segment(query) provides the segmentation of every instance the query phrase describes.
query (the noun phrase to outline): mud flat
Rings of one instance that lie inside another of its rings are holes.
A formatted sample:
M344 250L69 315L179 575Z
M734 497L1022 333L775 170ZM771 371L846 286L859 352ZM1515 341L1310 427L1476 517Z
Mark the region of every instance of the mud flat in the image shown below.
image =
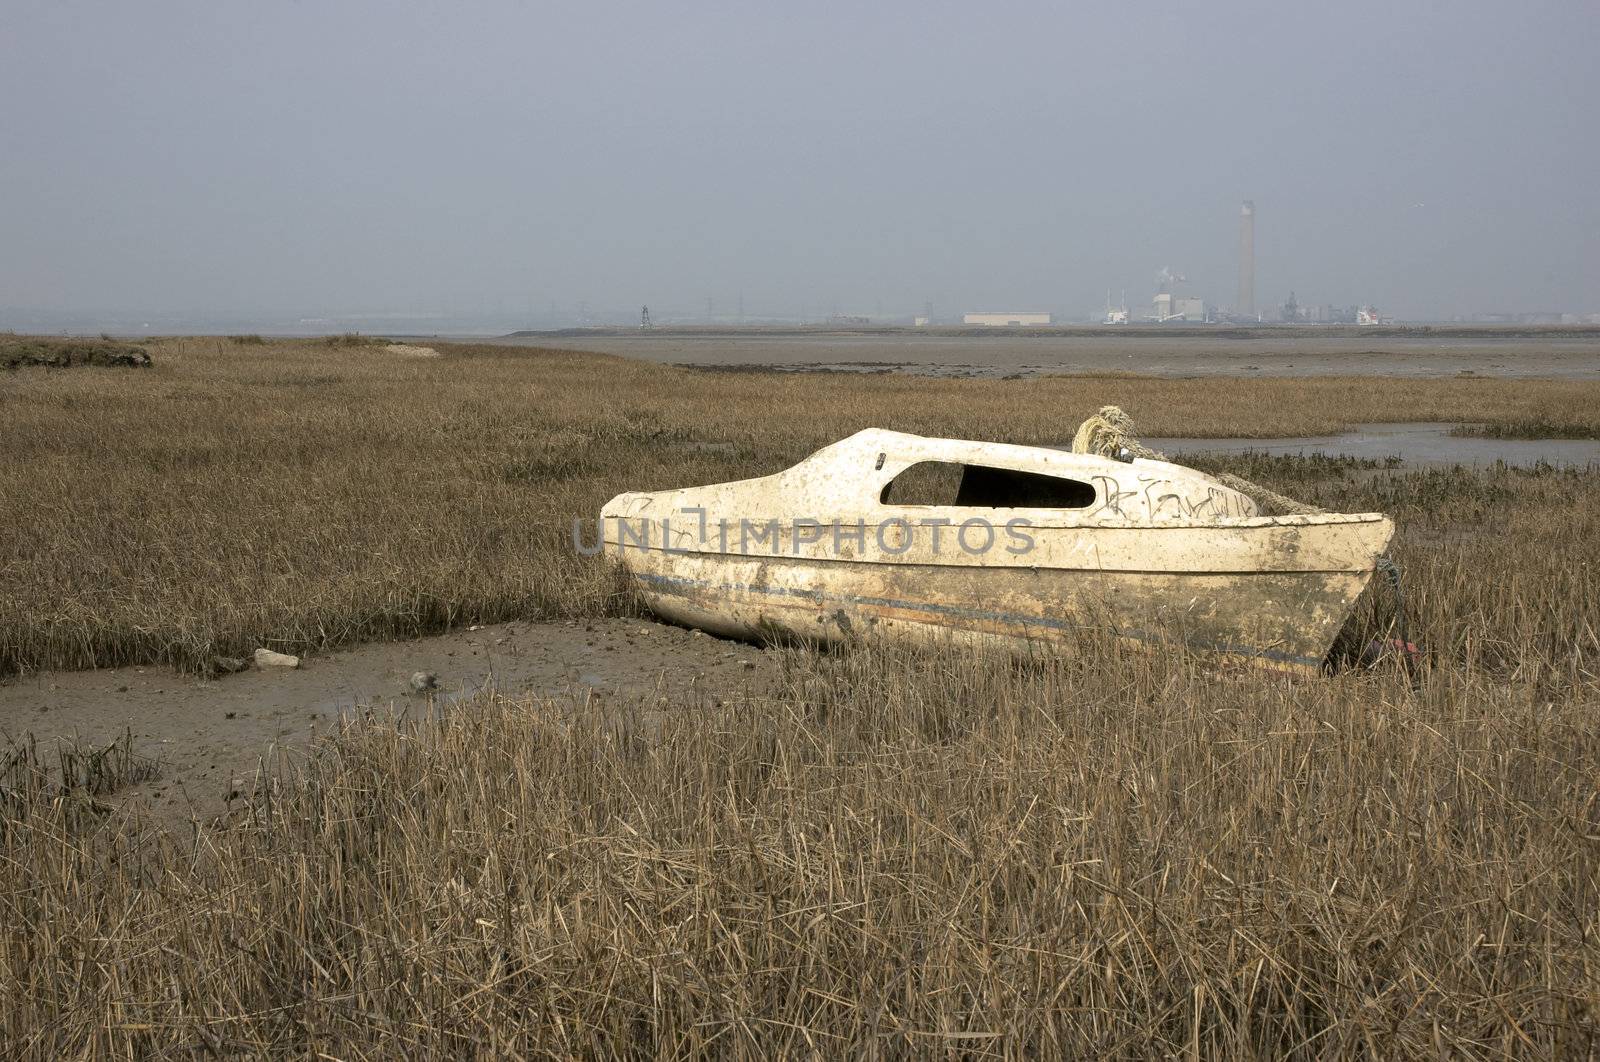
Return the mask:
M214 815L248 793L261 767L278 755L297 757L350 713L369 710L410 712L449 711L458 702L488 688L511 696L530 692L578 702L595 697L614 702L703 696L707 702L760 688L770 674L770 656L758 648L646 620L599 618L588 621L494 624L427 638L375 643L305 658L301 670L248 671L207 681L155 666L40 673L0 681L0 759L6 742L29 732L47 747L63 742L99 749L130 735L134 752L155 762L156 778L116 794L115 800L143 801L158 818L174 823ZM419 670L437 676L437 691L413 691L409 678Z
M1334 375L1449 377L1470 373L1507 377L1600 379L1600 329L1522 330L1464 329L1355 331L1278 330L1269 328L1220 331L1135 329L1120 333L1105 330L989 333L953 330L925 333L912 330L859 332L740 330L703 331L617 329L524 333L490 342L611 353L642 360L730 370L897 372L941 376L1009 377L1073 373L1131 372L1161 376L1311 376Z

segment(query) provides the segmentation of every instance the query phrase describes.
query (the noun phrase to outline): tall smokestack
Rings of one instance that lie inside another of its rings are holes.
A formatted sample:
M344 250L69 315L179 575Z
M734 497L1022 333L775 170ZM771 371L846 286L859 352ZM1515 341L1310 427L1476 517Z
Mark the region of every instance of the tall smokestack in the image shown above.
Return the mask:
M1253 316L1255 312L1254 287L1254 201L1243 201L1241 208L1238 295L1236 312L1243 316Z

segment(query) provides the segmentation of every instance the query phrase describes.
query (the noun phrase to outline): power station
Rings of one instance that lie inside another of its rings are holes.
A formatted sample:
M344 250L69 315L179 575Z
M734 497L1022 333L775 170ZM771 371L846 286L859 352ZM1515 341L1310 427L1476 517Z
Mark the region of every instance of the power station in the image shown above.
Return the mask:
M1254 258L1254 205L1252 199L1242 202L1240 213L1240 234L1238 292L1235 310L1236 314L1242 317L1254 316L1256 312L1254 290L1255 273Z
M1150 313L1139 318L1142 323L1167 324L1257 323L1348 324L1372 325L1392 323L1392 319L1384 316L1371 306L1301 305L1291 292L1288 302L1272 307L1266 314L1258 310L1255 292L1255 206L1253 200L1243 200L1240 206L1239 216L1237 297L1232 308L1212 306L1199 297L1180 290L1188 278L1165 267L1159 272ZM1108 297L1103 325L1129 324L1133 319L1125 307L1113 308Z
M1125 298L1114 306L1107 290L1106 308L1099 322L1104 325L1157 324L1190 325L1271 323L1276 324L1347 324L1368 325L1391 324L1393 319L1369 305L1301 304L1291 291L1288 301L1258 308L1256 291L1255 232L1255 203L1248 198L1239 204L1237 297L1231 307L1211 304L1188 287L1188 277L1181 272L1163 267L1157 276L1154 295L1147 312L1130 311ZM1045 312L967 313L962 320L967 325L1015 326L1052 324L1053 317ZM931 323L931 315L915 319L918 325Z

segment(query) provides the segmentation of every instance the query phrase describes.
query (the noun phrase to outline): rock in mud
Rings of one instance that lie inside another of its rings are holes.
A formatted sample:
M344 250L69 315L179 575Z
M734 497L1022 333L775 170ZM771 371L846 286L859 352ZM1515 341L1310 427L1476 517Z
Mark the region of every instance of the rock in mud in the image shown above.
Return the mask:
M274 652L265 648L258 648L254 653L254 662L257 668L263 669L272 668L298 668L300 664L300 658L296 656Z
M413 673L410 679L410 686L415 693L424 693L438 688L438 678L435 673L426 671L418 671Z

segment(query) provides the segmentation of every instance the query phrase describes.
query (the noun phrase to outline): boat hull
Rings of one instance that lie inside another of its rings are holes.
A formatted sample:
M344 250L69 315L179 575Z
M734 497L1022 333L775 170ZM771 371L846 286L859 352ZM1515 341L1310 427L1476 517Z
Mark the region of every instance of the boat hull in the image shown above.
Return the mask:
M1372 560L1383 546L1375 535L1346 570L1155 571L933 564L669 551L625 546L612 549L633 575L648 606L667 620L733 637L763 639L787 637L828 642L863 640L996 642L1017 647L1042 644L1071 645L1085 630L1102 631L1146 645L1172 642L1282 668L1317 669L1370 577Z
M1277 667L1319 668L1393 533L1393 522L1380 513L1262 516L1252 498L1196 470L1149 458L1118 459L1035 447L940 439L867 428L774 475L699 487L617 495L601 511L605 549L634 575L646 603L666 619L736 637L848 641L876 639L1072 645L1085 630L1108 632L1144 645L1175 641ZM959 487L930 502L910 487L920 466L960 473Z

